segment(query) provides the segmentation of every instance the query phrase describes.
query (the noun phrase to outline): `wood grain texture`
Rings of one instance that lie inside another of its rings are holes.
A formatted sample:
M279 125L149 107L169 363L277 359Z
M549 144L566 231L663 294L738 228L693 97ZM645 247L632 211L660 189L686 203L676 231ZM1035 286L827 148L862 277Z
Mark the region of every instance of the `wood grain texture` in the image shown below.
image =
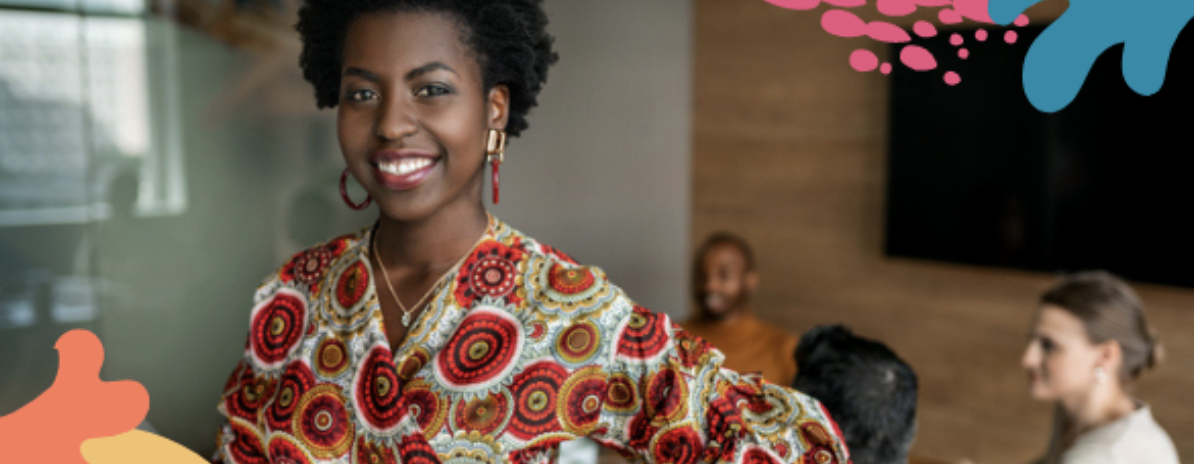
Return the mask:
M916 369L920 382L919 432L913 453L922 459L949 462L968 457L981 464L1023 463L1043 452L1047 438L1050 406L1030 401L1019 362L1037 296L1055 281L1052 275L889 258L882 253L886 167L888 78L882 74L853 72L847 60L851 50L865 46L887 61L886 47L870 40L832 37L820 28L820 10L805 12L780 10L761 0L696 0L695 19L693 206L693 244L718 229L741 233L756 248L762 281L754 302L758 316L798 334L820 323L843 322L861 335L885 341ZM1169 431L1183 457L1194 458L1194 310L1194 291L1139 285L1150 319L1162 334L1170 359L1138 384L1138 395L1154 406L1156 419ZM1054 18L1069 4L1050 0L1028 11L1034 23ZM915 15L899 20L910 24Z

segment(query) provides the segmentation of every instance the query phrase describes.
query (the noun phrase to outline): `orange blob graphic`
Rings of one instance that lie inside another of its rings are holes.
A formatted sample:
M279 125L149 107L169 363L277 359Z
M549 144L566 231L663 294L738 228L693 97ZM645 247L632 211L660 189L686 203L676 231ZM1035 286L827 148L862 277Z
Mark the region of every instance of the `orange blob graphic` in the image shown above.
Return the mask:
M79 329L68 332L60 337L55 345L60 357L58 373L52 386L30 403L10 414L0 418L0 449L4 450L6 462L40 462L70 464L87 464L81 452L81 444L88 439L119 435L134 429L146 417L149 407L149 397L145 387L134 381L103 382L98 378L104 355L101 341L91 332Z

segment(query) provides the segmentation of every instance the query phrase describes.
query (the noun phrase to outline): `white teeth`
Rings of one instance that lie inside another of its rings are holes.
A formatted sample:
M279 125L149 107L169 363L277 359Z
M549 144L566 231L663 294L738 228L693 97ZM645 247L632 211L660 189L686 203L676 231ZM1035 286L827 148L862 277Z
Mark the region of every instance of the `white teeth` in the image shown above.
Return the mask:
M383 172L394 175L406 175L426 167L432 164L432 160L427 158L419 157L414 158L407 158L397 162L390 161L379 163L379 169Z

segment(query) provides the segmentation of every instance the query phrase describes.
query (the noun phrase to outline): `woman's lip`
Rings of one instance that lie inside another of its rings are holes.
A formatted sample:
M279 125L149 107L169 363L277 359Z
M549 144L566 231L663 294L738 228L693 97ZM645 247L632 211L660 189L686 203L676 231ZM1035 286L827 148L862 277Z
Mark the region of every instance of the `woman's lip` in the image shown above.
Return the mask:
M428 151L409 149L401 150L381 150L373 153L369 159L374 176L380 185L390 190L410 190L421 184L438 164L440 158ZM387 172L381 168L382 164L400 164L411 161L421 159L429 161L427 165L406 173L398 174L391 172Z

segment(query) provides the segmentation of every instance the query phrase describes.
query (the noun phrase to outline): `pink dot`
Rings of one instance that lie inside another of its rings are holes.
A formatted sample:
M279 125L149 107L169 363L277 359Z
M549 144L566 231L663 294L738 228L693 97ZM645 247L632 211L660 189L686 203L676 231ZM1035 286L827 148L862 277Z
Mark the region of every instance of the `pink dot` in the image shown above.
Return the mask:
M908 45L903 47L900 53L900 59L904 64L913 69L919 71L925 71L936 68L937 64L935 59L930 52L922 47L915 45Z
M886 62L881 64L879 68L881 73L884 74L888 74L890 73L892 69L892 65Z
M960 76L956 72L952 71L945 72L944 79L945 83L951 86L957 85L961 81Z
M815 8L820 4L820 0L765 0L769 3L782 8L794 10L810 10Z
M1021 13L1014 22L1015 25L1021 27L1025 26L1029 24L1029 18Z
M872 21L866 25L866 35L875 40L891 43L903 43L911 41L911 36L904 30L900 27L888 22L880 21Z
M988 35L987 31L984 29L978 29L975 34L977 40L981 42L986 40Z
M938 11L938 16L939 20L944 24L956 24L961 22L962 20L961 16L953 9L946 8Z
M1014 31L1008 30L1005 34L1005 41L1009 44L1014 44L1018 38L1018 34Z
M936 36L937 32L936 28L929 21L920 20L915 22L913 26L913 30L918 36L925 37L932 37Z
M860 36L866 33L867 24L856 15L850 12L842 10L828 10L822 16L821 24L824 30L829 33L836 36L848 38Z
M967 59L969 56L969 50L965 48L961 48L960 50L959 48L958 54L961 59Z
M955 33L951 35L950 39L950 43L955 46L960 46L964 41L963 37L958 33Z
M857 71L862 72L866 72L873 71L878 65L878 59L874 53L865 49L857 49L850 54L849 61L850 65Z

